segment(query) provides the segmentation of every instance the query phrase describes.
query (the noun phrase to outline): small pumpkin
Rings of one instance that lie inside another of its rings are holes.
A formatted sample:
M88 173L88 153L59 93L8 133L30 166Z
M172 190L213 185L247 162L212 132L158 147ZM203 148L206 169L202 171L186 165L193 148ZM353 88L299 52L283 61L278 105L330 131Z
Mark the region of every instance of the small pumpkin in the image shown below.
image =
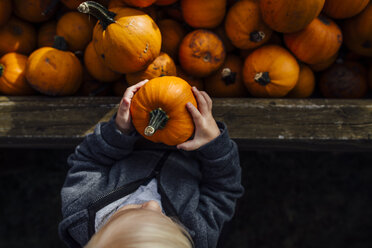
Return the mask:
M157 1L155 0L122 0L122 1L130 6L137 7L142 7L140 8L148 7Z
M339 54L337 51L337 53L331 56L330 58L326 59L322 62L315 64L313 64L309 65L313 71L317 72L322 71L323 71L328 68L337 60Z
M260 11L259 4L256 0L243 0L234 4L229 10L226 17L225 24L225 30L227 35L231 41L234 46L240 49L252 49L257 47L267 42L271 38L272 31L262 20Z
M285 33L290 33L297 32L301 30L311 23L313 19L317 17L320 13L324 5L325 0L301 0L301 3L297 0L278 0L274 1L270 0L260 0L260 7L263 19L268 26L274 30L278 32Z
M320 16L314 19L307 27L302 30L298 32L284 35L284 41L286 45L297 58L302 61L309 64L314 64L321 63L325 61L338 52L341 46L342 42L342 34L341 30L335 22L328 18L324 16Z
M221 25L211 31L213 32L219 36L225 47L227 53L230 52L234 51L236 48L232 43L228 37L225 31L225 29L224 25Z
M113 71L108 68L103 64L101 59L98 57L96 52L93 46L93 42L89 42L89 43L85 49L84 54L84 64L89 74L95 79L102 82L112 82L119 79L121 76L121 74Z
M155 22L148 15L141 11L129 8L114 8L109 11L101 5L92 1L88 1L81 4L78 9L80 12L94 15L99 21L94 28L93 35L93 42L96 52L103 60L105 65L112 70L123 74L136 72L144 69L160 54L161 44L161 34L159 29Z
M44 23L41 25L38 31L38 36L37 41L39 49L40 47L49 46L53 46L54 42L54 37L56 34L56 29L57 25L56 21L52 20Z
M243 81L242 74L243 62L237 55L229 54L226 59L225 62L218 71L213 74L205 79L205 91L212 97L245 97L249 95Z
M202 0L204 1L196 0L181 0L181 5L182 15L186 23L192 27L197 28L214 28L221 24L224 18L226 10L226 0Z
M25 75L27 59L27 56L17 53L12 52L6 54L0 58L0 93L7 95L31 95L36 93L30 86L27 81Z
M224 62L226 56L226 52L223 43L219 37L214 33L208 30L202 29L197 29L187 34L184 38L180 45L179 50L179 61L181 66L185 72L193 76L200 77L205 77L210 75L221 67Z
M287 97L294 98L307 98L311 96L314 91L315 87L315 76L313 72L309 66L301 63L300 67L300 71L299 78L295 86L287 95Z
M257 97L282 97L295 87L299 77L300 68L294 56L288 51L282 47L275 45L266 45L256 49L246 58L243 68L243 80L250 94Z
M85 1L83 0L58 0L60 1L67 7L72 10L76 10L81 3ZM95 2L97 2L104 6L106 6L108 1L109 0L95 0Z
M180 78L171 76L165 76L152 79L139 89L132 98L130 110L134 127L141 135L152 142L161 143L172 146L182 143L191 137L194 131L194 124L191 116L186 108L186 104L190 102L197 108L197 103L190 86L187 82Z
M328 16L332 18L339 19L349 18L354 16L358 14L362 11L363 11L370 1L371 0L326 0L324 5L323 12Z
M46 21L52 17L53 16L57 6L56 5L52 5L53 0L13 0L13 10L15 15L20 18L26 21L31 22L37 23ZM52 9L50 9L50 6L52 6Z
M66 13L58 20L56 30L57 35L64 37L68 45L70 51L83 51L87 45L92 39L92 35L94 26L96 22L96 20L85 14L74 11L70 11Z
M324 97L331 98L362 98L366 95L368 87L367 84L367 76L366 71L363 65L358 62L354 61L346 61L342 63L337 63L332 66L321 74L319 81L319 88L321 93Z
M27 55L33 51L36 47L37 43L37 33L33 25L27 22L21 20L15 17L11 17L7 24L0 28L0 35L1 39L0 46L0 55L11 52L15 52Z
M6 24L7 22L10 18L12 13L12 1L10 0L0 0L0 27Z
M173 4L177 2L179 0L157 0L155 4L157 5L164 6Z
M163 19L158 22L158 26L160 30L162 37L162 42L161 51L165 52L166 53L174 59L177 59L178 52L179 46L181 42L186 34L186 30L185 29L181 24L174 20L170 19Z
M372 57L372 31L371 33L372 27L372 3L369 3L367 7L358 15L349 19L344 20L342 25L342 29L344 36L344 41L347 47L352 51L358 54L363 56L367 56Z
M137 8L149 15L154 21L156 21L158 17L157 9L153 6L155 5L151 5L151 6L143 8L135 7L132 8ZM106 7L110 10L114 8L118 8L131 7L122 0L110 0L108 3L108 7Z
M194 86L199 90L204 90L204 83L203 79L192 76L184 72L184 71L180 66L176 66L177 70L177 76L181 78L190 84L190 86Z
M176 66L172 58L167 54L163 52L161 52L159 56L143 71L136 72L134 73L130 73L126 74L126 80L127 82L130 86L135 84L143 80L148 79L165 76L177 76Z
M83 69L79 59L71 52L67 50L67 45L63 38L63 37L56 36L56 41L54 47L43 47L36 50L29 56L26 68L26 78L32 87L43 94L55 96L72 95L76 93L82 83Z

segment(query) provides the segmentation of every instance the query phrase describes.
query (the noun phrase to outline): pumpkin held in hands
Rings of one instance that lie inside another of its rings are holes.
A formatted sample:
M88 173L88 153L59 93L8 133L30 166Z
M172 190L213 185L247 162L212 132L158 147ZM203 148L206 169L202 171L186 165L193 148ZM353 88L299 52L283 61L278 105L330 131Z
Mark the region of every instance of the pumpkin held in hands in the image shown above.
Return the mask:
M152 79L139 89L132 99L130 110L134 127L141 135L152 142L161 143L172 146L185 142L194 133L194 124L191 116L186 108L186 104L190 102L195 106L197 106L196 100L189 84L181 78L173 76L165 76Z

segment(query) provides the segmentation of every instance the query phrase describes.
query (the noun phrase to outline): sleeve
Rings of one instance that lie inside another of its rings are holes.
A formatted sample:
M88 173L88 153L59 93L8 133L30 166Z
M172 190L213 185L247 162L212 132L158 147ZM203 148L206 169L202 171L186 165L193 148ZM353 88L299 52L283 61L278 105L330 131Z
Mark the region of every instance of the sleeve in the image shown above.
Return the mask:
M207 144L201 147L196 151L198 160L201 162L202 177L202 181L200 185L200 193L199 204L197 210L198 219L204 222L202 226L205 226L206 230L208 247L216 247L221 230L225 222L231 220L234 214L237 199L243 195L244 189L241 183L241 172L238 149L236 143L230 139L225 124L217 122L222 134Z
M107 181L108 175L111 167L115 162L120 160L129 155L133 150L134 145L139 136L134 132L128 135L122 134L116 127L114 119L115 119L115 115L109 122L104 122L97 124L94 132L86 136L82 142L75 148L75 152L69 156L67 160L69 168L64 184L61 191L62 203L62 212L64 216L68 215L66 208L80 198L80 196L89 190L91 191L95 189L104 188Z

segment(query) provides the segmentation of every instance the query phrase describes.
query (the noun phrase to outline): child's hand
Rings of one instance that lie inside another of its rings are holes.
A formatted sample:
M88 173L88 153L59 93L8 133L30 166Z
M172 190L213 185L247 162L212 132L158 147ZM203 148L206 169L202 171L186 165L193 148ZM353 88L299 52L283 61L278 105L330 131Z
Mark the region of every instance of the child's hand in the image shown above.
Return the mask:
M117 128L122 132L126 134L130 133L134 128L132 122L130 113L130 109L131 101L134 95L144 84L148 82L148 80L146 79L132 86L127 88L120 103L115 121Z
M212 100L205 91L199 91L195 86L192 89L197 101L199 110L191 103L187 103L186 106L192 117L195 125L195 133L193 139L185 142L176 146L178 149L182 149L188 151L196 150L197 149L211 141L220 135L220 131L215 120L212 115Z

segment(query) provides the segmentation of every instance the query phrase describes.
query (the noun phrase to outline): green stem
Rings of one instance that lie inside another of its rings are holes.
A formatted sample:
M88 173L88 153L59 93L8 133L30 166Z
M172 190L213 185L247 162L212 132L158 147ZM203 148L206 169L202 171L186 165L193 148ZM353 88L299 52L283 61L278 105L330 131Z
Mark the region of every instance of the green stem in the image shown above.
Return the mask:
M85 1L78 6L77 10L82 13L90 14L97 18L105 31L108 25L115 23L114 17L116 16L116 13L110 11L100 4L93 1Z
M1 77L4 71L4 67L6 67L2 64L0 64L0 77Z
M160 108L157 109L150 112L150 120L148 126L145 128L144 133L147 136L151 136L159 129L160 129L164 128L169 118L166 113L165 111Z
M271 82L271 80L268 72L261 72L256 74L254 79L256 79L254 80L260 84L260 85L265 86Z
M66 40L61 36L55 35L54 38L53 48L55 48L62 51L67 51L67 47L68 48Z

